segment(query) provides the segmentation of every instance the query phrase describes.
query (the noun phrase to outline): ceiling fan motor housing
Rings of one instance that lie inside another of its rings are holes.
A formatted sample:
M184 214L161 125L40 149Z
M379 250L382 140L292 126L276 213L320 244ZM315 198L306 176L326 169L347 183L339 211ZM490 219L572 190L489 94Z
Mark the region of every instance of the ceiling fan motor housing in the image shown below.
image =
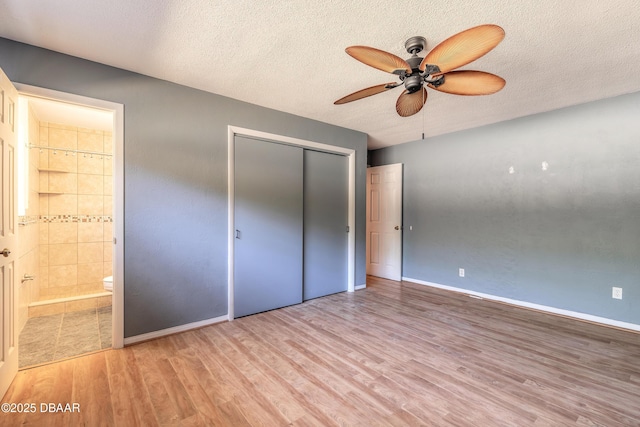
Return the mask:
M413 93L417 91L421 88L424 81L424 77L420 75L419 66L422 60L423 59L417 56L412 56L411 58L407 59L407 63L411 66L412 71L411 75L405 76L404 83L405 87L409 93Z
M413 74L405 78L404 83L405 87L409 93L413 93L417 91L422 87L423 81L423 77L418 74Z

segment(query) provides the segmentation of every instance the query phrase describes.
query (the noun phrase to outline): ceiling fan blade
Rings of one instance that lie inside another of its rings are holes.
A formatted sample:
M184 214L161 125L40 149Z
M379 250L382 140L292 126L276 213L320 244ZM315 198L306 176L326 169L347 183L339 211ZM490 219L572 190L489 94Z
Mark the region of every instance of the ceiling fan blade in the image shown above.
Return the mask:
M407 117L417 113L421 110L423 106L426 102L427 96L427 91L423 86L421 90L411 93L405 90L399 97L396 104L396 109L398 114L403 117Z
M481 57L493 49L503 40L505 33L503 29L496 25L488 24L471 28L454 35L437 45L422 61L419 67L421 71L425 70L427 64L437 65L440 69L442 74L467 64Z
M449 72L444 75L445 82L441 85L437 87L431 84L428 84L429 87L442 92L459 95L488 95L500 91L505 85L505 80L498 76L493 74L479 71L464 70L462 71L455 71Z
M334 102L335 105L340 105L374 95L396 87L400 84L392 82L391 83L387 83L370 87L365 89L363 89L348 95Z
M410 66L406 61L399 57L390 53L377 49L365 46L353 46L345 48L345 50L349 55L363 63L370 66L389 73L400 75L404 72L410 74L412 70Z

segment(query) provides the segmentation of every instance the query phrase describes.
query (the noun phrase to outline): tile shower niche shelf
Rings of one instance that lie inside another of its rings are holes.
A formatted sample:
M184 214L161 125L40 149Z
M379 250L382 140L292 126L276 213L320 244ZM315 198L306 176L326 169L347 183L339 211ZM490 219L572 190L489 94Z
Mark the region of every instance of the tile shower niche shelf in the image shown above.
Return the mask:
M39 171L44 172L67 173L70 173L70 171L59 169L51 168L47 168L41 167L43 168L38 168ZM64 192L54 191L39 191L39 194L58 195L65 194Z
M44 172L51 172L66 173L70 173L70 171L58 169L52 168L38 168L39 171Z

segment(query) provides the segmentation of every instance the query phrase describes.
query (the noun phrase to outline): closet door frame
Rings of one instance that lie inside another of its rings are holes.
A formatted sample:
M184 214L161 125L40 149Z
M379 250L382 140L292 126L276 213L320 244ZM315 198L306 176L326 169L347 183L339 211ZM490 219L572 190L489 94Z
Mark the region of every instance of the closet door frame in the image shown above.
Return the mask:
M347 264L347 292L355 292L355 154L355 150L331 145L248 129L229 125L228 130L228 320L234 320L234 275L235 261L234 256L235 246L235 192L234 182L235 170L235 136L242 136L289 145L346 156L348 160L348 221L349 231L348 235Z

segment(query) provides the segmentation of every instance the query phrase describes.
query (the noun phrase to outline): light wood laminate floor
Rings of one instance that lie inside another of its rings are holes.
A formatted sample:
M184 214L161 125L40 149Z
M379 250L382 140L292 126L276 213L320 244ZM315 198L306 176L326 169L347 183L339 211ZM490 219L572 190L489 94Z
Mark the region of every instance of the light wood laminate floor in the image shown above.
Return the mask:
M368 287L353 294L341 293L294 306L227 322L116 350L110 350L20 372L2 401L12 403L79 403L81 413L0 414L0 425L92 425L321 426L342 425L377 426L640 426L640 335L412 284L369 278Z

